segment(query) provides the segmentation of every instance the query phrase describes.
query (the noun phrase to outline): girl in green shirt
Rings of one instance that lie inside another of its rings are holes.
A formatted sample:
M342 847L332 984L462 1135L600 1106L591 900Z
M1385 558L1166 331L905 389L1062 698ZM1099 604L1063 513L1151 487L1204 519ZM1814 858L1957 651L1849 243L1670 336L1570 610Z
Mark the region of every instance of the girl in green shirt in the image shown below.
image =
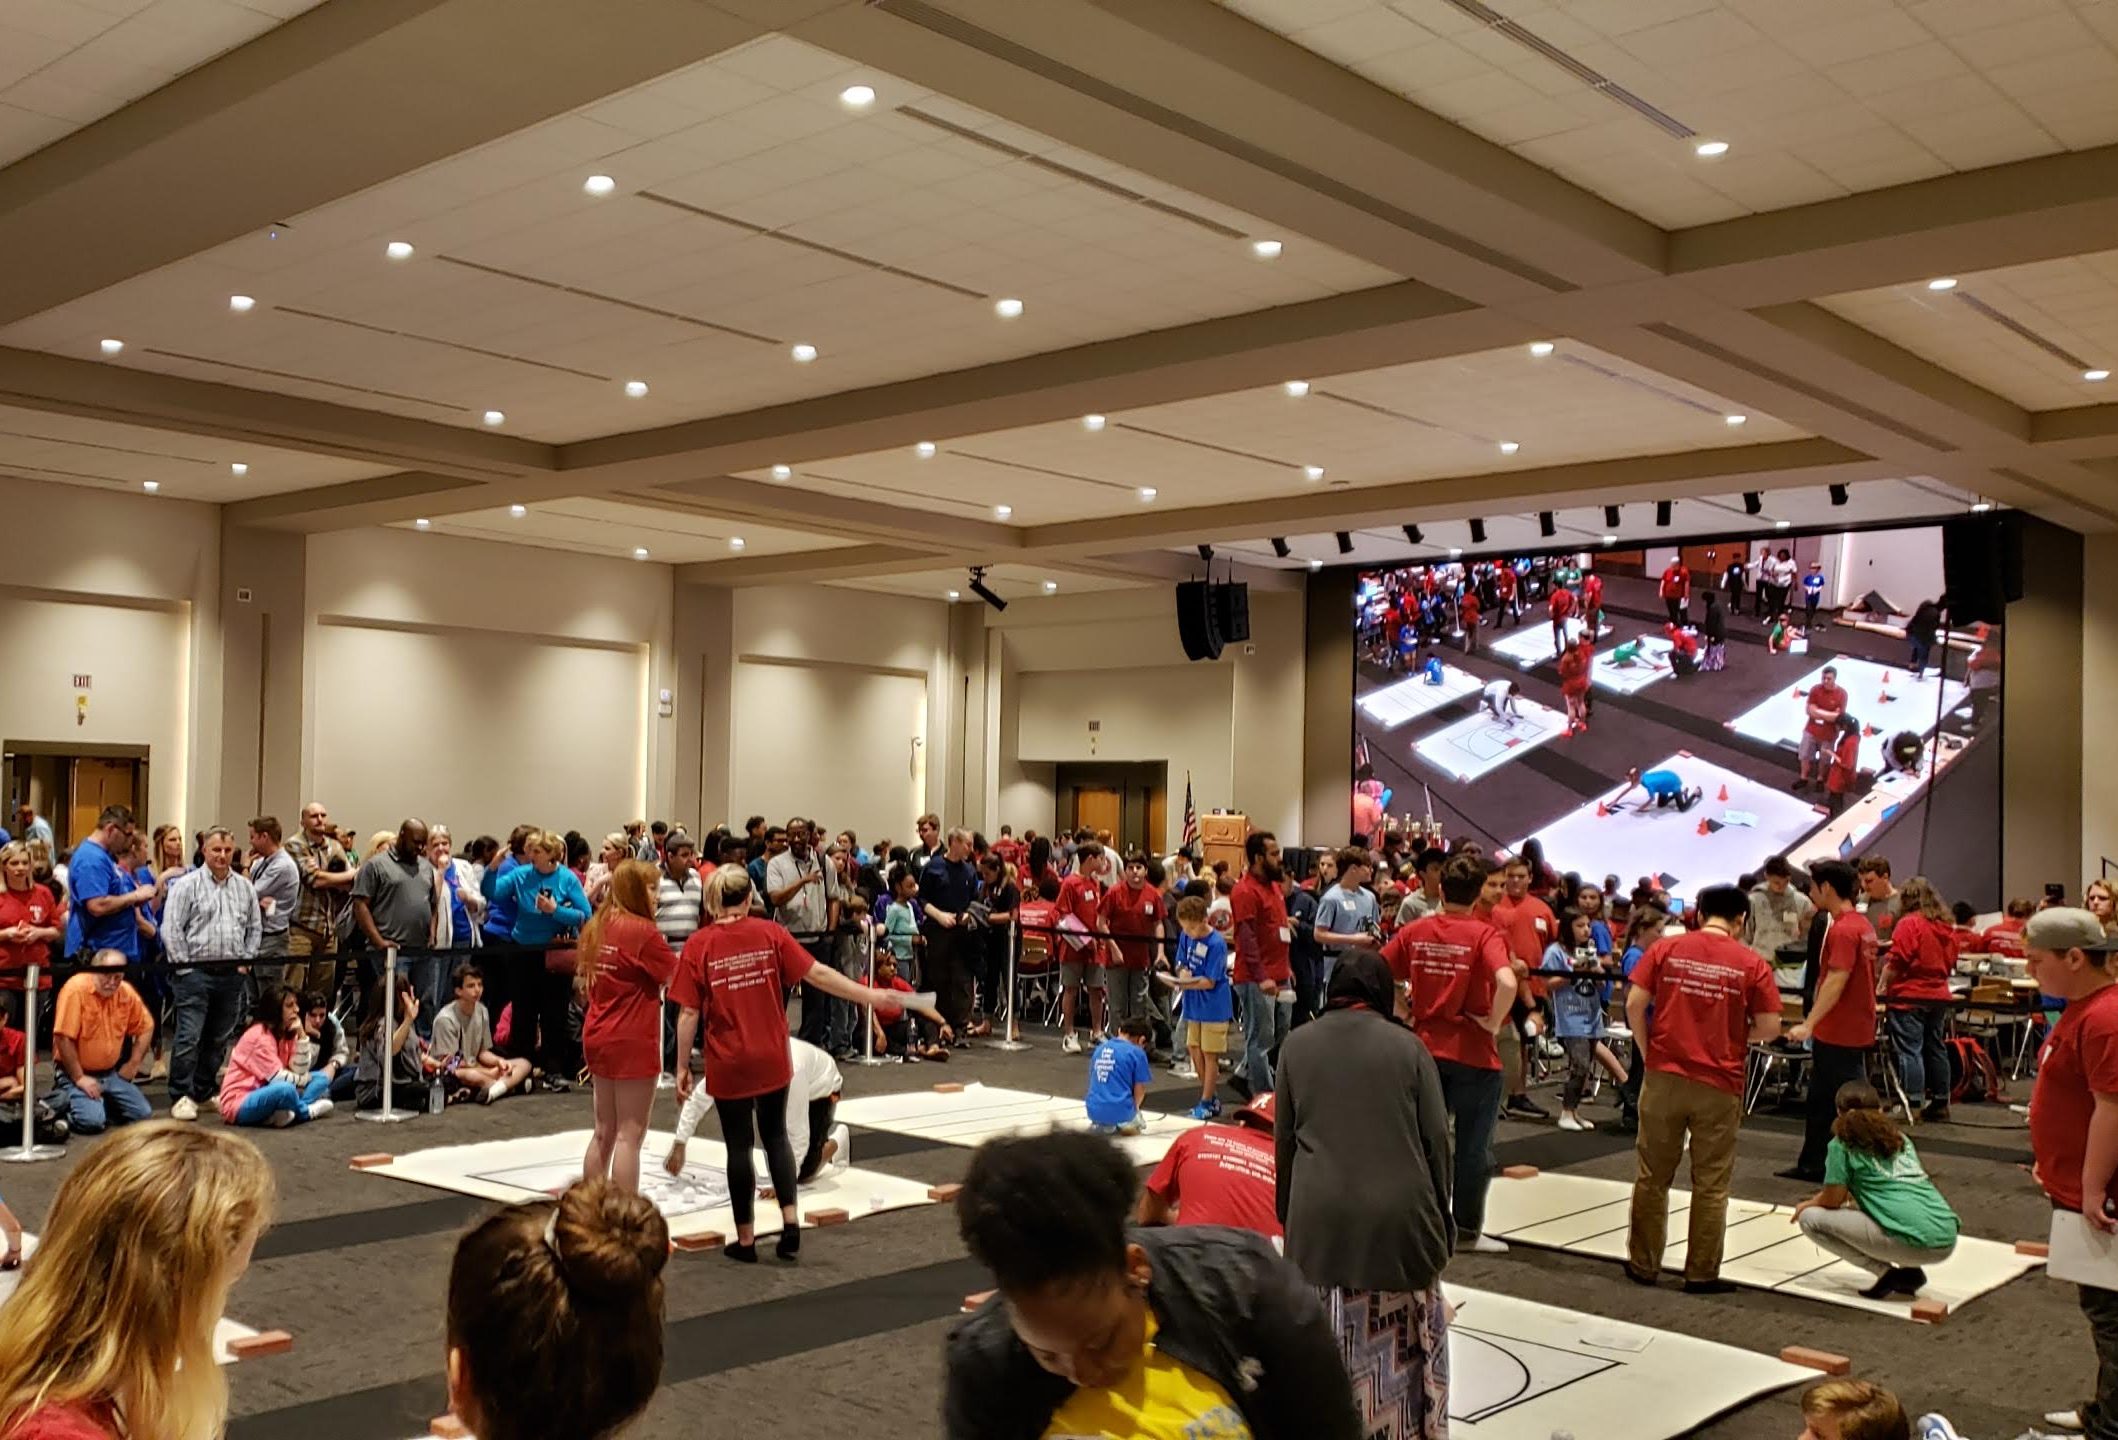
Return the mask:
M1956 1245L1960 1221L1923 1170L1913 1145L1905 1138L1869 1083L1856 1080L1841 1087L1836 1094L1837 1115L1827 1153L1824 1188L1797 1206L1792 1218L1815 1244L1880 1278L1860 1294L1865 1298L1914 1297L1928 1281L1923 1266L1947 1260Z

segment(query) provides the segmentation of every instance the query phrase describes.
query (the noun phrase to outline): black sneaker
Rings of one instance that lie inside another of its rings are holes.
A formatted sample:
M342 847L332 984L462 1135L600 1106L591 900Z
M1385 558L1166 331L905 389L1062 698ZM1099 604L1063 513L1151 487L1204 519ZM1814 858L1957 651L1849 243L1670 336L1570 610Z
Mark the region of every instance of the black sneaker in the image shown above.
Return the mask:
M1811 782L1805 777L1797 777L1790 786L1791 793L1799 794L1806 790Z
M1775 1177L1811 1184L1821 1184L1824 1180L1821 1172L1808 1172L1797 1166L1775 1172Z
M1735 1283L1718 1277L1706 1280L1686 1280L1681 1287L1686 1295L1711 1295L1735 1293L1739 1288Z
M1950 1109L1946 1103L1937 1102L1929 1104L1921 1110L1920 1117L1922 1121L1947 1123L1950 1119Z
M1545 1120L1551 1119L1551 1112L1537 1104L1525 1094L1508 1097L1502 1114L1526 1119Z
M542 1088L549 1093L560 1094L570 1093L573 1085L562 1076L547 1074L542 1083Z

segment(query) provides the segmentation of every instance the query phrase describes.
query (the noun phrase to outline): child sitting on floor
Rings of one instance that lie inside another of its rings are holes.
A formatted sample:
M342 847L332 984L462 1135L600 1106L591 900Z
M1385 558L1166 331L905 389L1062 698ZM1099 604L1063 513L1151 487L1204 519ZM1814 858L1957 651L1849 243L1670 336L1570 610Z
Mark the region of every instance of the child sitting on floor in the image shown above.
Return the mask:
M1799 1440L1910 1440L1911 1428L1899 1400L1889 1391L1868 1380L1838 1378L1815 1384L1804 1392L1799 1403L1806 1427Z
M1140 1109L1151 1075L1146 1047L1153 1032L1144 1017L1130 1017L1120 1023L1117 1034L1100 1041L1090 1054L1088 1089L1085 1098L1086 1114L1094 1130L1105 1135L1137 1135L1146 1128Z
M1553 1018L1553 1033L1565 1051L1569 1064L1563 1092L1559 1128L1570 1131L1593 1130L1593 1123L1580 1118L1578 1110L1594 1067L1600 1064L1624 1092L1627 1072L1604 1042L1611 958L1596 951L1591 919L1578 909L1568 908L1561 914L1558 935L1545 951L1540 972L1569 978L1551 981L1548 999Z
M1220 1055L1225 1052L1233 1009L1232 989L1229 981L1226 942L1207 924L1208 903L1202 896L1186 896L1176 906L1176 916L1183 935L1177 948L1175 985L1180 993L1188 1059L1201 1085L1201 1098L1190 1114L1197 1119L1210 1119L1221 1112L1217 1091Z
M454 1000L433 1018L430 1051L444 1078L450 1103L472 1099L487 1105L529 1079L532 1064L525 1058L506 1058L496 1053L488 1014L482 1003L483 975L481 968L467 962L458 965L452 973Z
M899 1057L909 1062L930 1061L945 1062L950 1058L946 1043L954 1034L937 1009L914 999L899 1005L876 1004L871 1011L875 1054ZM874 988L911 996L916 994L912 985L899 977L895 957L886 953L877 956ZM916 1028L907 1011L919 1017Z
M1879 1299L1895 1294L1915 1296L1928 1280L1923 1265L1945 1261L1955 1248L1960 1221L1923 1169L1916 1151L1867 1082L1856 1079L1836 1091L1837 1116L1827 1151L1824 1188L1796 1206L1792 1217L1815 1244L1856 1266L1880 1274L1874 1285L1860 1292L1864 1298Z
M330 1079L312 1070L298 1081L292 1067L296 1043L304 1034L300 999L294 992L274 985L260 989L252 1008L252 1023L233 1047L222 1080L217 1106L224 1124L283 1127L328 1115L333 1107L328 1095Z
M410 976L402 971L397 972L393 1007L394 1029L385 1030L384 980L378 978L369 988L360 1030L360 1043L356 1068L356 1107L364 1111L382 1108L382 1083L384 1063L392 1065L392 1104L400 1109L425 1109L435 1070L414 1028L419 1006Z

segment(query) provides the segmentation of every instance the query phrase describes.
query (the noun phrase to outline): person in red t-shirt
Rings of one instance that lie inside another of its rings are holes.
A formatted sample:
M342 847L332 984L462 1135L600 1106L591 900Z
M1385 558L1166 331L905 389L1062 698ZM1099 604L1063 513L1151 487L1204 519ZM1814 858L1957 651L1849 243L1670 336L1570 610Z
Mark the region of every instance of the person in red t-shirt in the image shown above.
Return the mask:
M55 900L50 888L35 882L33 859L26 843L15 840L0 848L0 901L0 992L9 992L3 1013L20 1022L24 1015L13 996L19 995L26 980L22 972L32 963L45 967L40 973L39 991L48 993L54 985L49 968L50 946L62 937L66 911Z
M603 904L584 927L577 950L576 994L586 994L587 1006L582 1028L583 1061L594 1080L594 1129L584 1159L584 1179L608 1179L621 1188L638 1192L640 1154L661 1069L661 994L672 978L678 961L654 922L661 874L652 863L634 859L613 868Z
M1503 1113L1525 1119L1551 1119L1550 1112L1529 1098L1527 1087L1527 1068L1522 1059L1525 1048L1541 1032L1536 1013L1542 1008L1544 987L1533 975L1542 966L1544 950L1557 936L1557 917L1544 901L1531 893L1532 871L1528 858L1520 856L1510 859L1500 871L1504 888L1503 898L1493 906L1491 921L1503 934L1523 984L1514 1007L1514 1030L1519 1044L1504 1051L1508 1091Z
M2118 1049L2118 987L2108 969L2118 945L2094 914L2082 909L2055 908L2037 912L2024 927L2024 943L2031 974L2042 992L2063 999L2067 1006L2042 1048L2028 1117L2035 1176L2056 1209L2053 1234L2080 1221L2091 1239L2105 1242L2118 1228ZM2118 1290L2082 1283L2079 1298L2100 1358L2118 1353ZM2118 1415L2118 1368L2107 1362L2099 1366L2096 1394L2071 1420L2092 1435L2107 1434Z
M1149 978L1164 927L1165 903L1162 893L1148 882L1145 856L1127 856L1121 881L1105 892L1098 912L1102 928L1114 938L1112 945L1117 963L1106 975L1107 1002L1112 1024L1132 1017L1154 1022Z
M1505 937L1496 927L1472 914L1493 869L1482 857L1459 853L1441 865L1441 912L1421 918L1394 934L1381 953L1400 989L1403 1015L1435 1059L1454 1134L1452 1208L1460 1240L1481 1253L1505 1252L1506 1244L1483 1234L1487 1191L1492 1173L1491 1141L1501 1110L1504 1071L1496 1036L1506 1026L1520 983Z
M1146 1183L1137 1209L1140 1224L1217 1225L1243 1229L1277 1240L1284 1233L1277 1214L1273 1095L1268 1092L1233 1116L1234 1124L1205 1124L1181 1133Z
M1478 632L1480 625L1481 609L1475 590L1466 589L1458 600L1458 616L1463 638L1462 649L1466 655L1476 654Z
M1581 611L1587 634L1591 639L1599 633L1603 616L1604 583L1598 573L1591 571L1582 580L1582 600Z
M1848 698L1844 689L1838 685L1836 667L1826 666L1818 683L1804 696L1806 718L1798 749L1799 776L1791 789L1798 794L1812 784L1812 772L1820 789L1826 778L1826 770L1840 733L1840 720L1846 710Z
M1548 598L1548 613L1552 629L1554 653L1563 657L1569 648L1567 636L1567 622L1576 610L1577 598L1566 586L1554 583Z
M1661 574L1658 592L1666 605L1670 626L1679 628L1688 622L1688 606L1690 595L1691 575L1682 558L1674 558Z
M1860 735L1858 722L1851 715L1841 715L1837 723L1837 736L1832 748L1825 785L1831 814L1836 815L1842 811L1846 794L1853 784L1858 773Z
M867 1007L890 1002L889 993L873 990L821 965L779 924L750 914L752 889L746 868L724 865L706 887L706 905L713 917L686 942L668 993L680 1005L676 1080L679 1097L688 1099L693 1083L688 1059L703 1014L704 1084L720 1110L729 1189L738 1237L723 1250L731 1261L756 1263L754 1215L756 1191L752 1145L763 1145L783 1221L776 1253L785 1261L798 1257L797 1169L786 1125L786 1092L793 1078L786 1020L786 992L803 981L831 996Z
M1853 907L1860 888L1854 867L1841 860L1824 860L1811 865L1812 897L1818 909L1832 916L1819 963L1819 983L1805 1020L1788 1033L1792 1042L1812 1044L1804 1145L1795 1165L1778 1176L1822 1185L1831 1127L1836 1117L1836 1096L1840 1085L1864 1077L1867 1051L1875 1044L1878 941L1873 926Z
M1715 1293L1735 1288L1719 1278L1727 1205L1741 1120L1749 1043L1775 1039L1781 1023L1781 1003L1771 967L1740 939L1749 911L1748 898L1735 886L1717 885L1703 889L1696 900L1703 928L1657 941L1636 963L1626 997L1627 1019L1642 1045L1645 1068L1639 1103L1636 1180L1632 1196L1626 1274L1640 1285L1656 1284L1666 1246L1668 1191L1689 1139L1692 1189L1684 1286L1687 1293Z
M1245 1045L1243 1063L1229 1083L1245 1098L1273 1089L1273 1057L1291 1027L1295 995L1290 955L1291 928L1281 887L1284 877L1279 843L1271 832L1257 831L1246 838L1246 871L1231 893L1230 910L1234 957L1231 976L1241 1005Z
M2009 901L2001 921L1985 930L1974 944L1967 946L1967 951L2015 958L2026 958L2023 933L2028 920L2037 912L2036 901L2018 898Z
M1109 857L1101 845L1092 839L1076 848L1074 870L1061 883L1056 904L1061 932L1053 938L1052 950L1060 962L1062 1051L1068 1055L1082 1053L1075 1023L1083 986L1088 989L1092 1045L1104 1039L1106 1023L1106 980L1102 945L1091 937L1108 933L1101 910L1104 892L1100 878L1109 866Z
M1882 972L1886 1020L1906 1101L1927 1120L1947 1120L1951 1075L1945 1035L1954 997L1949 984L1958 951L1952 915L1924 876L1908 879L1898 892L1899 916L1891 932L1890 950Z
M1496 566L1494 578L1495 588L1500 601L1499 611L1495 624L1496 630L1504 624L1510 625L1519 624L1522 609L1518 603L1518 579L1510 563L1504 561Z
M1568 646L1561 650L1557 667L1561 691L1567 714L1567 738L1586 732L1588 725L1586 702L1590 684L1591 656L1579 646Z

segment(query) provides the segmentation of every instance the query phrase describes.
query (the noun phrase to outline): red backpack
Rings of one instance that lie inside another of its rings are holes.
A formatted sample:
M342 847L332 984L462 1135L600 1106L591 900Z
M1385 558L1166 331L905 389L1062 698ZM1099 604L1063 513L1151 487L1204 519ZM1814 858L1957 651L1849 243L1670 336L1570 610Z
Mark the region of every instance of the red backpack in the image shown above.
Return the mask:
M2004 1096L2004 1083L1990 1054L1980 1040L1972 1037L1958 1036L1947 1041L1952 1076L1950 1095L1951 1103L2001 1100Z

